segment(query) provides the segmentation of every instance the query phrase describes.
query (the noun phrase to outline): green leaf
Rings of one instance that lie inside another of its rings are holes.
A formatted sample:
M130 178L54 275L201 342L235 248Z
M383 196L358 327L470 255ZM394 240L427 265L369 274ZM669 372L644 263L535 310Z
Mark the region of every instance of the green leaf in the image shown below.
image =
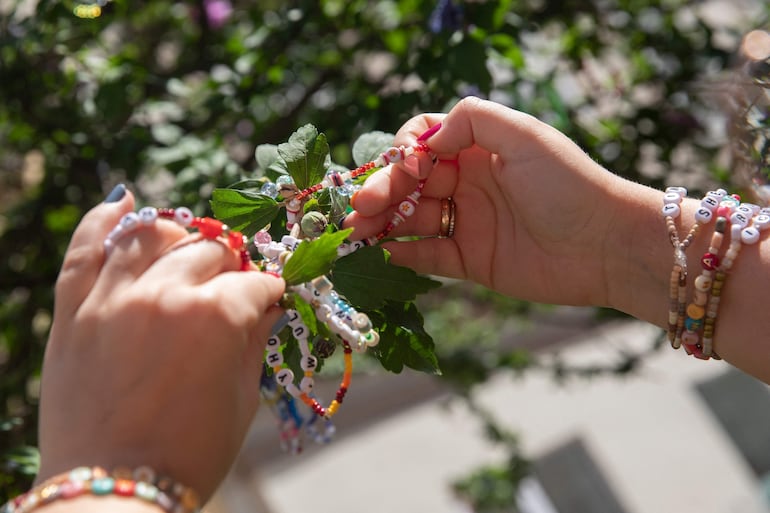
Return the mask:
M439 282L419 275L409 268L389 264L386 252L381 247L364 247L345 257L338 260L330 276L335 285L335 289L344 296L355 306L362 309L375 309L384 305L386 301L411 301L418 295L440 286Z
M280 209L279 204L273 199L267 196L251 192L232 189L215 189L212 195L211 206L215 217L226 224L233 230L242 231L246 236L251 236L261 229L268 225L274 220Z
M392 146L395 136L392 134L380 131L374 131L361 135L355 142L352 149L353 160L358 167L368 162L375 160L379 155Z
M266 169L273 165L279 158L277 145L269 144L259 144L255 150L255 159L258 166L263 169Z
M433 340L425 330L423 318L414 303L389 302L380 312L370 312L370 318L374 321L380 321L380 343L372 349L372 353L376 356L385 369L395 373L400 373L404 366L420 371L440 375L441 373L434 350L435 346Z
M325 134L319 134L315 127L309 124L302 127L292 134L287 143L280 144L277 151L285 163L289 173L293 179L296 186L301 190L320 182L324 178L326 166L329 160L329 147Z
M298 246L293 255L286 263L282 276L289 286L302 284L329 272L334 262L337 258L337 248L353 230L348 229L332 233L326 233L311 241L304 241Z

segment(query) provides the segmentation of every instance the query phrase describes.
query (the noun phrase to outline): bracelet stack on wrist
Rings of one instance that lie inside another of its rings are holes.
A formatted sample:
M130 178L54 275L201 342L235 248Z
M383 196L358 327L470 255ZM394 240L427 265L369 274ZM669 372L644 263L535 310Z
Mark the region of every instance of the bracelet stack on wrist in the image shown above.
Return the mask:
M670 280L668 328L668 338L674 350L682 346L687 353L703 360L720 358L714 350L714 338L718 310L725 280L737 257L743 244L756 244L760 238L760 232L770 227L770 209L762 209L758 206L741 202L738 195L730 195L722 189L707 192L695 214L695 223L685 239L680 242L675 221L680 217L682 201L688 192L683 187L671 187L666 190L662 211L671 243L674 249L674 262ZM716 219L708 250L701 258L701 272L693 282L692 297L687 301L688 266L685 251L697 235L701 227L710 223L711 219ZM720 249L726 245L727 249L723 256Z
M117 468L110 472L100 467L79 467L51 478L22 495L9 501L0 508L0 513L29 513L40 507L57 501L72 499L83 495L102 496L111 496L140 499L157 506L168 513L198 513L200 509L200 498L194 490L179 483L166 476L160 476L150 467L143 466L135 469Z

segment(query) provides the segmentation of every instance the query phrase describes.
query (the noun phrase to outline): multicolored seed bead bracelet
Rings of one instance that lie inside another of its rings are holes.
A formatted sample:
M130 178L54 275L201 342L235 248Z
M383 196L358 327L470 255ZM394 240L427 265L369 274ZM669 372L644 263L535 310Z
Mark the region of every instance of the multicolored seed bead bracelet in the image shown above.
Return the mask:
M681 203L688 193L684 187L670 187L666 190L663 200L664 204L662 210L666 222L669 239L674 249L674 262L670 282L670 298L668 328L668 338L673 348L678 349L681 344L681 337L684 328L687 278L688 273L686 251L698 233L701 226L709 223L713 217L713 211L718 203L708 196L702 201L701 206L696 212L696 220L684 240L680 241L675 220L681 216Z
M134 232L140 228L153 225L159 218L171 220L183 227L189 229L196 229L204 238L213 240L221 239L233 250L238 252L241 264L241 270L249 270L251 266L251 259L246 246L247 240L240 232L231 230L227 225L215 219L206 217L196 217L189 208L183 207L174 209L170 208L143 207L137 212L126 213L109 233L104 242L105 253L108 257L114 249L117 242L127 235Z
M117 468L110 472L100 467L79 467L51 478L24 494L9 501L0 508L0 513L29 513L38 508L60 500L67 500L84 495L103 496L133 497L155 505L168 513L196 513L200 511L200 499L195 491L165 476L159 476L152 468L144 466L135 469Z
M693 300L687 307L684 333L682 335L682 343L687 353L702 359L710 357L703 354L700 337L700 332L703 328L705 313L705 308L709 298L708 293L711 287L714 272L719 265L719 251L723 242L727 220L720 211L717 215L715 226L707 252L701 257L702 272L695 280L694 285L695 289ZM730 207L720 207L719 211Z

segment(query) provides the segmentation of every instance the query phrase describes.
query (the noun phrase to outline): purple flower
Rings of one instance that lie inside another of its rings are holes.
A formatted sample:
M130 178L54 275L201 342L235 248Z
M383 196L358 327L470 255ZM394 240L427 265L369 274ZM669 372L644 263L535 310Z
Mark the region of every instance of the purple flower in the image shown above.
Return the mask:
M439 0L431 14L428 22L429 28L433 33L439 33L443 31L448 31L453 32L463 27L463 8L459 5L455 5L454 0Z
M205 13L209 27L216 29L221 28L228 20L231 16L233 11L232 5L229 0L204 0L204 5Z

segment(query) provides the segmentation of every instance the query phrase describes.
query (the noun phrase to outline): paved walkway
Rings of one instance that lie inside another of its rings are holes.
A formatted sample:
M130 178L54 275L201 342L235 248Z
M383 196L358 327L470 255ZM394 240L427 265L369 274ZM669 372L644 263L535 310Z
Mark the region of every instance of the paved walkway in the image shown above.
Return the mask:
M628 513L694 512L703 513L766 513L755 477L692 385L723 373L729 366L722 362L700 362L665 347L647 359L640 374L625 378L601 378L559 386L549 377L530 372L523 380L500 374L479 391L482 403L495 410L504 424L521 435L525 450L533 458L578 435L584 443ZM272 421L261 411L239 463L213 506L222 513L296 513L312 511L342 513L384 513L467 512L467 508L452 495L449 483L478 467L499 460L502 455L485 441L475 418L457 403L451 403L433 381L413 375L391 376L368 383L357 382L355 393L365 404L352 398L340 420L338 438L332 445L292 458L255 453L272 430ZM600 328L576 338L561 354L574 363L605 361L623 347L645 348L660 331L640 322L622 322ZM359 407L372 414L372 422L347 430L344 418ZM383 417L400 401L410 405ZM400 388L406 381L411 390Z

